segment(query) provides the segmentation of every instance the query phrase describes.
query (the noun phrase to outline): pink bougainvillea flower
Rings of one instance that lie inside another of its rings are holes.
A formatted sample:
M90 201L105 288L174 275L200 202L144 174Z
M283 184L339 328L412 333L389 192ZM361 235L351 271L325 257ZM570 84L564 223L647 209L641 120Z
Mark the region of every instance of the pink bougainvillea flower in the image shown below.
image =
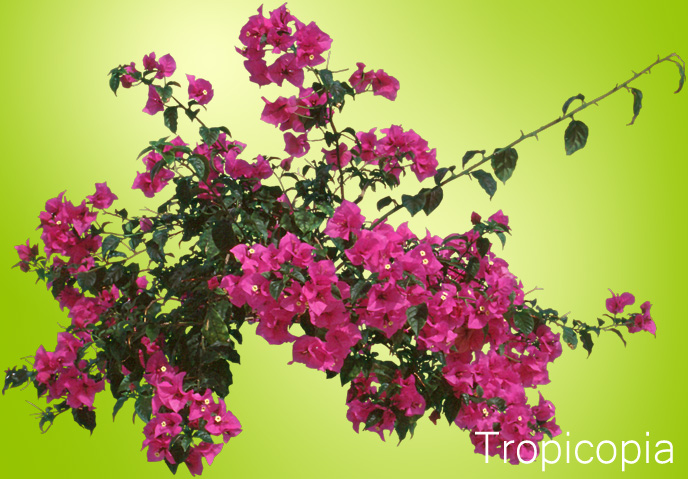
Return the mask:
M143 110L146 113L153 115L163 110L164 110L164 105L160 96L157 91L153 85L149 85L148 100Z
M626 306L634 304L636 298L630 293L626 292L620 295L616 295L611 289L608 290L612 293L612 297L606 300L606 307L609 312L613 314L621 314Z
M374 95L379 95L392 101L396 100L397 93L400 88L399 81L382 70L381 69L376 71L371 82Z
M633 315L633 324L628 326L629 333L634 333L642 331L646 331L656 336L656 325L652 319L650 314L651 302L646 302L641 305L642 314L637 314Z
M95 208L101 209L105 209L109 208L112 204L118 197L113 194L105 182L103 183L96 183L96 193L86 198L92 203Z
M299 158L305 155L310 150L310 145L307 138L307 134L303 134L297 137L290 132L286 132L284 135L285 145L285 152L291 155L295 158Z
M157 70L158 68L158 63L156 60L156 55L153 51L149 54L144 56L142 61L144 68L146 71L150 71Z
M365 220L365 218L361 213L360 207L354 203L344 200L341 204L335 211L333 215L328 221L324 233L334 238L342 238L349 241L351 234L358 235Z
M170 77L176 70L176 62L170 54L166 54L159 59L158 66L158 71L156 75L156 78Z
M189 82L188 93L190 99L195 100L201 105L208 104L213 97L214 93L211 83L203 78L196 79L194 75L187 75L187 79Z

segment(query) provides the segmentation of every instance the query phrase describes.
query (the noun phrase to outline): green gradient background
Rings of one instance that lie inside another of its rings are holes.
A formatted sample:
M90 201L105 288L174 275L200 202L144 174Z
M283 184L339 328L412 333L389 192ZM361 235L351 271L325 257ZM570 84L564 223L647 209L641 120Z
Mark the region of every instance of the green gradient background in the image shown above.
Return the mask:
M602 312L609 289L634 292L639 303L650 299L659 335L634 335L626 350L616 337L601 337L592 356L567 350L551 369L552 383L541 390L556 405L558 422L573 442L611 440L619 447L623 440L670 440L674 447L674 464L629 465L624 477L684 477L686 470L685 349L686 225L685 216L686 134L688 130L688 92L673 96L679 78L675 67L667 63L633 84L644 92L644 107L635 125L630 127L632 96L622 91L579 116L591 129L587 148L566 158L561 125L519 146L519 166L506 188L501 186L491 203L476 183L457 182L433 217L415 217L411 226L421 235L425 226L440 236L466 230L471 210L486 216L501 208L509 215L514 234L503 253L528 290L538 285L540 302L589 322ZM3 330L0 340L0 367L15 365L41 345L53 348L58 324L68 322L48 293L29 276L9 268L17 259L12 246L37 237L37 216L47 199L66 189L74 202L93 192L93 183L106 180L131 213L142 203L142 194L129 190L139 164L133 160L148 140L167 135L160 115L153 118L140 112L146 100L144 90L124 91L116 99L107 87L107 71L117 64L140 59L149 51L175 56L181 84L186 72L212 81L216 95L204 117L211 124L226 124L252 155L281 150L281 134L259 120L262 94L274 99L279 91L250 84L234 48L240 27L258 6L242 2L38 1L0 7L2 154L5 179L1 195L4 207L0 266ZM359 130L398 124L414 129L436 147L442 165L456 164L466 149L494 149L556 117L565 98L578 93L596 97L663 55L676 51L688 58L685 2L578 1L566 2L340 2L342 12L335 14L329 2L290 1L290 9L303 21L313 20L334 39L331 69L352 68L358 60L398 77L402 87L396 103L369 95L348 106L346 122ZM540 473L540 465L512 467L474 454L465 432L423 419L414 438L397 447L394 439L382 444L374 433L355 434L345 416L345 389L301 365L288 366L290 347L272 347L248 333L228 404L242 422L245 432L230 442L204 477L328 478L361 477L526 477ZM68 476L72 478L169 477L163 464L148 464L141 449L141 423L130 425L131 405L127 404L114 424L110 419L112 400L98 398L98 426L91 438L67 417L59 419L48 434L40 435L26 399L34 400L32 392L11 390L1 400L3 473L8 477ZM604 477L622 475L619 457L612 465L556 464L546 474L556 477Z

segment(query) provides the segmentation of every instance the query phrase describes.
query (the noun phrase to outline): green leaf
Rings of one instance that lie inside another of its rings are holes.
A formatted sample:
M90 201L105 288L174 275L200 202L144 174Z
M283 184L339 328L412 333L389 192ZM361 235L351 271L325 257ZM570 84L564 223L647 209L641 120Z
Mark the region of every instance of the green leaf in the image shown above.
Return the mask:
M211 345L217 342L227 342L229 334L227 326L225 322L225 316L230 304L225 301L219 301L211 304L206 314L202 333L208 344Z
M434 176L435 185L440 186L443 180L447 173L452 172L455 168L455 166L452 166L448 168L439 168Z
M387 206L393 202L393 199L389 196L388 196L381 199L377 202L377 207L378 211L380 211Z
M360 280L351 288L350 295L350 300L352 304L362 297L367 294L367 292L371 289L372 285L371 283L365 280Z
M95 411L90 410L86 407L82 407L78 409L72 409L73 418L78 425L88 430L92 435L92 433L96 426L96 416Z
M332 72L326 69L323 69L318 71L320 77L325 87L328 88L332 85L333 81L333 76Z
M283 280L275 280L270 283L269 288L270 293L273 298L273 299L278 300L281 294L284 289L285 285Z
M422 328L425 324L427 320L428 314L428 308L426 303L421 303L421 304L409 307L406 311L407 321L409 325L415 334L417 336Z
M425 202L423 206L423 211L428 215L432 213L439 205L443 199L443 189L439 186L435 186L430 190L426 192L425 197Z
M452 394L452 395L446 397L443 404L443 411L450 426L453 424L460 409L461 404L461 400Z
M369 428L373 427L382 421L384 412L384 409L376 408L369 414L366 420L365 425L365 429L369 429Z
M21 369L13 368L5 371L5 375L4 386L2 390L3 396L7 389L17 387L25 383L29 378L29 374L26 366L23 366Z
M97 278L96 270L92 270L87 272L82 272L77 275L77 281L82 291L90 290L95 285Z
M202 125L199 130L199 134L206 145L210 146L214 144L218 140L220 131L218 128L208 128Z
M117 92L117 91L120 85L120 79L118 74L117 73L113 73L110 78L109 83L109 85L111 89L116 96Z
M487 194L492 198L496 192L497 188L497 184L491 174L482 170L478 170L471 172L472 176L477 179L480 185Z
M355 355L348 355L344 360L340 373L340 379L342 386L346 385L348 383L352 380L357 377L362 370L362 360L357 359Z
M167 165L166 159L162 159L155 163L150 172L150 178L152 182L153 180L160 170Z
M320 226L323 220L323 218L316 215L309 211L301 209L297 211L294 215L294 217L296 224L302 232L307 233L316 231Z
M573 101L578 100L584 101L585 98L583 94L578 94L578 95L570 97L564 104L562 108L562 111L565 116L569 107Z
M188 158L189 165L190 164L198 176L202 181L206 181L208 177L210 170L210 165L207 158L203 155L193 155Z
M466 164L477 154L481 154L483 155L485 154L485 150L468 150L464 155L462 159L462 168L465 168Z
M565 146L566 154L570 155L583 148L586 144L588 136L588 127L582 121L572 120L569 124L565 132Z
M594 345L590 333L587 331L580 331L579 334L583 347L587 352L588 350L588 357L589 357L592 351Z
M496 176L504 183L511 177L515 169L518 157L517 151L513 148L507 148L505 149L496 149L493 154L491 164Z
M685 68L683 64L678 61L672 60L670 60L676 64L679 70L680 78L679 80L679 84L678 89L673 93L679 93L682 89L686 79Z
M530 334L534 328L534 320L531 315L524 311L517 311L514 315L514 327L522 333L526 335Z
M635 88L631 88L631 92L634 98L633 105L633 116L631 121L627 126L633 125L642 107L642 103L643 95L641 91Z
M569 328L570 327L562 326L563 331L562 338L567 345L572 349L575 349L578 343L578 339L573 329Z
M173 133L177 133L178 119L178 107L167 107L164 112L164 123L167 128Z
M489 250L491 245L490 240L484 237L481 237L477 239L476 244L479 253L481 257L485 257Z
M627 344L626 341L622 334L618 329L614 328L610 328L609 331L613 332L620 338L626 348Z
M113 412L112 416L114 421L117 414L124 404L129 398L130 397L125 395L118 398L113 408Z
M109 235L103 240L102 245L102 253L104 258L107 258L109 253L115 249L116 249L120 242L120 238L115 236Z
M237 242L233 227L232 226L232 222L228 220L219 220L212 226L212 237L213 241L220 252L226 252L234 246L235 246Z
M413 216L423 209L425 205L425 195L420 193L414 196L406 195L402 195L402 204L409 212Z

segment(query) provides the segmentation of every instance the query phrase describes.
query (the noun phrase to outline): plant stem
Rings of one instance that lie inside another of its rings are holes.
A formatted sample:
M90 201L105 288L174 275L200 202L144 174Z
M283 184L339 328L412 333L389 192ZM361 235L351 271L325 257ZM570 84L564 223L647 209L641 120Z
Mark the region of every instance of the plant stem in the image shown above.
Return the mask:
M659 58L653 63L641 71L635 74L629 79L621 84L617 84L614 88L593 100L586 102L585 101L577 108L526 134L521 130L521 136L505 147L497 149L492 155L485 156L479 162L457 174L453 174L438 184L441 187L456 179L466 175L492 159L496 154L513 147L528 138L534 137L538 139L538 134L544 131L584 110L593 104L596 105L601 101L619 90L624 89L632 82L644 74L650 72L652 68L661 63L669 61L675 63L679 61L684 64L680 56L676 53L672 53L666 57ZM370 230L383 222L393 214L405 207L399 202L394 208L372 223ZM674 56L677 60L673 60Z

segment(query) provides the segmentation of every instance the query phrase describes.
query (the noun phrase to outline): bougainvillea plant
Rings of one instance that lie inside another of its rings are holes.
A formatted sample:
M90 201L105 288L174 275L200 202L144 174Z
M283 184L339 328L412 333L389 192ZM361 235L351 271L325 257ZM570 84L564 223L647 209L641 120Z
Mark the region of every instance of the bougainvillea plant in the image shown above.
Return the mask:
M253 83L291 88L291 95L265 100L261 119L283 132L284 151L275 156L242 157L246 145L233 138L227 127L205 125L200 113L215 96L210 81L186 74L187 88L173 79L178 67L172 56L151 54L109 72L112 92L142 86L147 97L143 112L160 116L173 135L152 142L138 155L143 165L132 185L147 197L163 198L156 212L136 217L116 204L117 196L102 182L87 199L73 203L62 193L47 202L39 217L42 247L28 241L16 247L21 271L37 273L71 320L51 350L40 345L30 365L6 370L4 389L31 384L49 404L38 414L40 431L48 430L57 416L68 411L79 425L92 432L96 426L95 395L107 389L116 399L113 416L129 401L142 422L148 461L164 461L173 472L183 463L195 476L243 429L224 401L232 384L231 363L239 363L243 324L257 323L256 332L270 344L292 343L293 360L348 385L347 416L355 428L404 440L426 414L433 423L442 418L468 432L476 451L519 463L515 450L502 448L505 441L538 441L560 434L553 404L540 395L538 404L528 404L526 389L549 383L548 365L562 354L562 345L593 350L593 338L604 332L621 333L656 332L648 301L629 312L636 299L629 293L611 293L604 314L593 324L573 320L532 300L495 249L510 233L508 217L500 210L485 219L473 212L470 230L443 237L414 234L405 223L396 225L389 220L397 211L431 214L442 203L444 186L461 177L473 179L492 197L498 188L496 178L506 184L518 164L517 144L561 122L568 122L563 139L567 156L586 146L588 127L573 116L621 89L633 95L633 124L642 107L642 92L628 85L660 63L671 62L679 67L679 92L685 80L685 63L676 53L660 59L591 102L580 94L567 99L558 118L498 149L466 151L459 166L440 167L434 149L414 130L392 125L365 131L337 124L339 114L356 96L370 93L394 101L400 83L386 72L359 63L342 78L328 68L327 55L333 40L314 23L303 24L284 5L264 16L261 9L240 29L238 50ZM198 143L175 135L180 116L200 125ZM413 176L424 185L417 194L395 198L386 194ZM364 217L359 205L366 195L376 195L379 217ZM537 446L528 457L522 449L521 461L539 454ZM485 444L486 431L497 434Z

